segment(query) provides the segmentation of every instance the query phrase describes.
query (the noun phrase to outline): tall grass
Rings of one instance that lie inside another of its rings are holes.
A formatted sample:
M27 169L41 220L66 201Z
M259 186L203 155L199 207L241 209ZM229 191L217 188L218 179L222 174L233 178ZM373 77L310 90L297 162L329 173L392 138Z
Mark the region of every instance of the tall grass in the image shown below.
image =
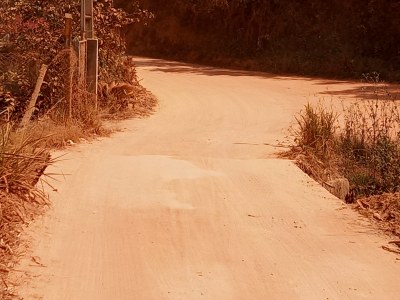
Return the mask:
M334 112L325 108L321 102L318 105L314 106L309 103L303 107L305 108L295 117L297 125L296 127L292 127L292 133L295 137L295 140L298 146L300 146L305 150L309 150L320 156L326 156L332 148L335 141L335 135L338 115Z
M49 152L45 147L41 147L48 137L41 135L37 135L27 128L23 129L19 128L9 120L9 115L7 109L0 114L0 224L0 263L2 270L2 281L4 285L0 291L0 299L5 298L9 290L6 282L3 277L10 268L12 268L16 260L16 254L20 241L19 235L22 230L21 225L31 220L42 211L45 206L49 204L47 197L42 188L38 183L46 168L50 164L54 161L50 156ZM45 183L47 179L42 179Z
M9 193L21 196L25 198L32 195L32 193L41 198L45 198L44 194L34 187L43 173L47 165L51 163L49 151L45 148L39 147L48 136L35 137L25 130L15 130L13 125L9 121L7 123L0 125L0 190Z
M321 105L313 106L309 103L297 116L295 129L290 130L295 139L295 145L303 150L317 156L323 161L325 166L331 166L333 162L341 174L348 179L355 194L360 195L368 195L400 191L400 110L398 101L374 99L369 101L355 102L343 110L343 122L339 125L338 116L331 108L327 108Z
M346 111L344 115L344 126L338 138L338 152L342 159L344 167L343 171L350 181L356 186L358 193L367 195L375 193L390 192L400 191L400 110L398 101L386 101L372 100L365 102L352 104Z

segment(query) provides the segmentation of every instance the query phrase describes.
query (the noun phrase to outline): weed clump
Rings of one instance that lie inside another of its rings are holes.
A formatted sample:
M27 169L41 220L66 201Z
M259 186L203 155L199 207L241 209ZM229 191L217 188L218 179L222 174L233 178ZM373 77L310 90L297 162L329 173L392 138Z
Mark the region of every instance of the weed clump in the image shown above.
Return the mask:
M0 263L3 274L13 267L16 259L15 252L18 247L18 238L22 230L22 225L29 221L49 204L48 199L38 183L45 170L48 165L54 163L47 149L41 146L47 137L40 135L32 135L31 131L17 127L10 121L0 123ZM6 112L2 112L0 116L6 120ZM43 177L42 182L47 180Z
M394 100L385 100L375 99L362 102L356 102L343 109L342 120L339 122L339 115L330 108L326 108L320 102L316 107L308 103L296 117L296 125L291 131L296 147L311 160L317 158L325 173L330 171L341 174L349 180L352 192L357 196L368 196L387 192L391 193L400 191L400 112L399 103ZM316 176L326 180L322 174Z
M338 152L342 161L344 175L352 182L357 194L367 196L387 192L396 192L400 190L400 130L399 126L400 118L400 111L397 101L386 101L373 100L361 103L355 103L346 109L344 116L344 124L343 129L338 137Z
M321 102L316 106L312 106L309 102L300 113L295 117L297 125L297 128L293 129L292 132L295 137L295 140L298 146L302 147L304 150L312 152L318 156L325 157L330 151L335 141L335 137L337 114L325 108Z

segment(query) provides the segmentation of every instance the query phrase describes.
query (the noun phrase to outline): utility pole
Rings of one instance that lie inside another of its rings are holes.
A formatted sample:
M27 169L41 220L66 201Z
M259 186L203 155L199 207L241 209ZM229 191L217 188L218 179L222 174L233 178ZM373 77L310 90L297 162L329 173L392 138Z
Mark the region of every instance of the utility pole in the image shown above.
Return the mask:
M82 38L85 40L94 38L94 31L93 10L93 0L81 0L81 28Z
M72 24L73 18L71 14L67 13L65 15L65 28L64 32L65 40L65 48L67 49L68 53L68 67L67 65L68 71L66 83L66 100L68 104L68 108L69 120L70 122L72 119L72 98L73 93L72 89L73 75L73 61L72 63L73 55L71 46L72 40Z
M84 59L80 59L80 61L85 61L84 69L80 81L85 83L87 91L93 96L94 100L95 107L97 108L97 97L98 75L98 40L95 36L94 24L93 11L93 0L81 0L81 30L82 40L80 46L80 53L83 49L83 52Z

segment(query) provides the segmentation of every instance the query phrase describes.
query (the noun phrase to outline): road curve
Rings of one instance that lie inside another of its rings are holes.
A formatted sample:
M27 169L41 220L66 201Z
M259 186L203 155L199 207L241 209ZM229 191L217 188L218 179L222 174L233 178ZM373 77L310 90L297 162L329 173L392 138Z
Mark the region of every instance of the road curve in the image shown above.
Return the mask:
M333 95L347 95L345 99L357 96L359 86L351 83L224 70L152 59L136 58L141 82L158 97L160 102L157 113L147 119L123 121L125 130L100 141L73 147L52 171L70 174L55 184L58 192L50 192L54 205L47 215L30 226L29 235L32 242L31 252L19 267L30 276L17 275L23 299L76 300L136 299L140 300L233 299L399 299L400 260L380 248L387 241L364 220L300 171L292 162L275 158L275 153L282 149L269 146L283 140L293 116L306 102Z

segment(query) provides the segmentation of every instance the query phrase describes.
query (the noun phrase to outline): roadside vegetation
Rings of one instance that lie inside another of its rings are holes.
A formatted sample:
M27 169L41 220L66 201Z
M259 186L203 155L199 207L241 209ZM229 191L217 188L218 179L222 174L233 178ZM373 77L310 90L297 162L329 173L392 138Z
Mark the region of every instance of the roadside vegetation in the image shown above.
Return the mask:
M137 8L129 14L122 10L114 8L112 0L95 1L95 20L96 34L100 41L99 58L99 90L97 106L93 101L94 97L88 94L83 86L73 76L71 107L65 102L66 78L71 71L75 77L77 59L76 55L68 49L64 49L64 13L73 14L73 38L78 40L80 33L80 0L49 0L19 1L3 0L0 9L0 198L0 279L0 299L12 299L14 291L11 284L6 281L7 274L13 267L21 251L20 237L24 224L28 223L44 210L50 203L42 188L47 183L47 179L59 175L46 173L46 167L58 159L50 155L50 149L58 148L100 135L110 133L103 125L103 119L151 115L157 100L138 83L133 60L126 55L125 34L126 26L151 17L148 12ZM40 66L44 64L49 66L37 101L31 122L25 126L20 125L34 89Z
M355 78L359 79L362 73L379 72L384 80L398 80L400 76L400 61L398 40L400 39L400 10L398 1L382 0L348 0L328 1L308 0L304 1L288 0L206 0L200 1L170 0L167 5L162 0L142 0L142 7L154 13L155 18L132 27L128 34L129 50L133 53L138 54L159 56L208 64L215 64L227 67L234 67L278 73L286 73L333 77ZM126 7L132 1L116 0L119 5Z
M350 104L343 104L343 111L339 113L334 109L325 105L321 102L317 105L307 104L302 111L297 114L291 132L294 142L291 152L291 157L295 158L299 166L307 173L332 192L330 183L339 178L349 181L349 188L343 200L353 205L363 214L369 216L381 225L380 226L400 238L400 109L400 104L385 88L380 82L367 88L374 88L374 98L369 100L359 100Z

